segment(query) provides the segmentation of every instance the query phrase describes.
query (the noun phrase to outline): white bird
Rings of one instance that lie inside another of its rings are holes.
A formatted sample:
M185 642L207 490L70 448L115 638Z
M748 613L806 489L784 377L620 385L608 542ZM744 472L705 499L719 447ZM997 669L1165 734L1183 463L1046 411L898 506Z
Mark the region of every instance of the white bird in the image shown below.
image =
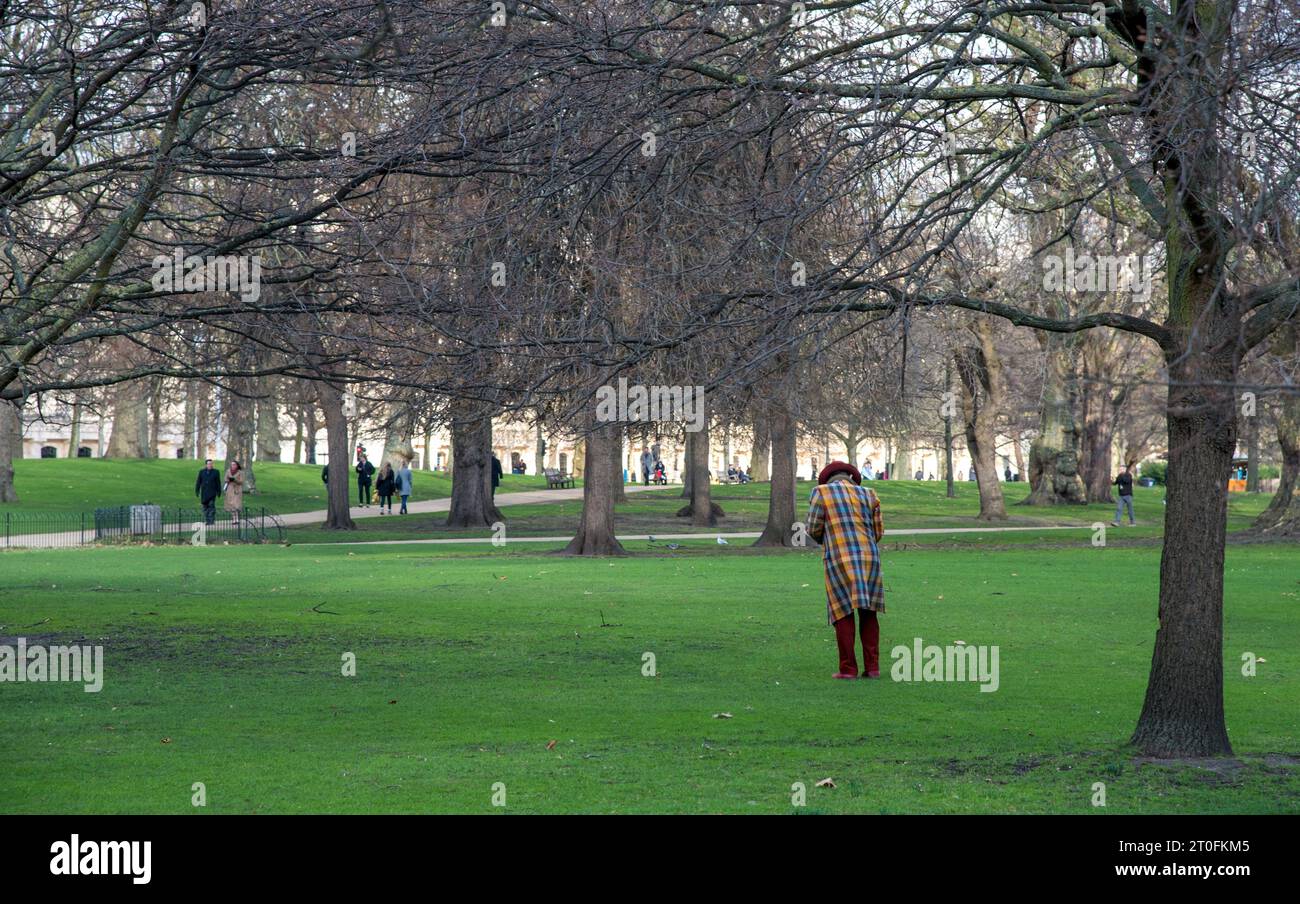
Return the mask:
M716 541L718 545L729 545L727 540L718 535Z

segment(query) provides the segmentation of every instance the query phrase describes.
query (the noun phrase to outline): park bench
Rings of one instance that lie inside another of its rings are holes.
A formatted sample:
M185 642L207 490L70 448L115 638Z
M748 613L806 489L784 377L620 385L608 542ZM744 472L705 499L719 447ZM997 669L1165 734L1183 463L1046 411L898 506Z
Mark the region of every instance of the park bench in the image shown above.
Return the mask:
M573 477L565 474L557 469L551 468L547 468L543 470L547 481L547 489L562 488L570 488L576 486Z

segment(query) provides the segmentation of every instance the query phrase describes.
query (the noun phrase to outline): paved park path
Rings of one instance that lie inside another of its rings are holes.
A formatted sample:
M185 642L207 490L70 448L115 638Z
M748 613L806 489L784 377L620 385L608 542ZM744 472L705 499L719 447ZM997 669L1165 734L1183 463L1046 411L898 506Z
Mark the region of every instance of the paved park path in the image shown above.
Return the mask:
M888 538L913 535L980 533L1002 533L1023 531L1070 530L1092 530L1089 525L893 529L888 531ZM582 500L582 488L504 492L496 497L497 507ZM7 545L26 548L62 548L93 544L93 531L84 540L81 532L15 535ZM623 542L643 541L672 542L687 540L751 540L760 537L760 532L677 533L656 535L640 534L619 534L618 539ZM429 538L398 540L361 540L295 544L328 546L349 545L469 544L493 542L490 536L459 538ZM326 519L326 510L281 514L278 521L287 526L319 524ZM448 512L451 500L447 498L409 502L407 511L412 514ZM507 534L507 543L568 543L572 535L511 537ZM377 505L372 508L351 507L353 520L382 517ZM635 484L624 487L628 493L664 490L662 486Z
M94 530L20 534L7 538L0 534L0 548L63 548L94 544ZM582 500L582 488L535 490L501 493L495 497L498 507L577 500ZM327 516L326 509L277 515L279 522L285 526L315 525L324 522ZM408 513L415 514L446 512L450 507L450 497L408 503ZM354 520L382 517L377 504L371 508L351 507L351 514ZM651 490L664 490L662 486L638 485L626 485L626 491L630 493Z
M898 536L975 533L1001 533L1025 531L1092 530L1091 525L1053 525L1049 526L1025 526L974 528L920 528L887 530L886 539L892 539ZM736 540L757 539L761 532L746 532L680 533L650 535L646 534L617 534L617 539L621 542L653 540L657 543L676 542L680 540ZM392 540L341 541L293 544L305 546L396 545L417 544L468 544L493 542L493 537L480 537ZM510 544L523 543L566 543L573 539L572 535L556 536L511 536L507 535L506 542Z

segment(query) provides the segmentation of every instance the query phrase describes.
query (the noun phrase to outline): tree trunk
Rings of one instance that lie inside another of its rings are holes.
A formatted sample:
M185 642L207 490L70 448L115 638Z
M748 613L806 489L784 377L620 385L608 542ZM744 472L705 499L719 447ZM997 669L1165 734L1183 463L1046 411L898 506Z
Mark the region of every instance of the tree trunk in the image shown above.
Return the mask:
M256 453L256 461L280 461L282 453L279 414L279 407L274 396L277 386L269 382L262 385L262 391L269 394L265 397L257 399L255 406Z
M751 480L758 482L764 482L770 480L770 467L771 435L769 426L766 419L766 414L760 414L755 416L753 427L754 440L751 456Z
M114 392L112 411L112 429L108 442L106 456L112 458L149 458L149 447L148 384L142 380L134 380L119 385Z
M1086 502L1115 504L1111 494L1112 480L1112 455L1113 429L1110 393L1099 384L1101 374L1090 374L1085 381L1082 396L1083 424L1082 430L1083 464Z
M890 479L911 480L913 476L911 469L911 439L909 435L900 433L898 437L895 462L890 469Z
M797 432L794 421L787 409L775 408L769 411L767 422L770 426L772 446L772 468L767 522L761 535L753 545L757 547L795 547L795 526L797 522L796 478L797 456L796 446Z
M710 443L708 422L706 416L702 429L697 432L686 434L687 446L686 471L690 502L676 513L678 517L690 517L693 527L715 527L719 518L725 515L720 505L712 501L709 471L709 455Z
M342 392L336 388L322 383L317 386L317 399L325 421L329 465L328 496L328 508L325 528L339 530L354 530L356 526L350 515L350 502L352 490L352 473L347 419L344 413Z
M691 489L694 473L694 459L696 455L696 433L685 432L684 438L683 461L681 471L683 486L681 498L692 499ZM678 514L689 510L689 506Z
M976 473L980 502L979 521L1006 520L1007 516L997 469L995 441L996 435L995 425L1001 397L1001 364L994 347L991 327L980 321L974 328L980 345L958 349L955 360L962 388L962 407L966 441Z
M254 400L249 397L253 391L250 378L241 378L232 379L232 391L227 391L224 406L226 425L226 461L239 460L245 476L244 493L256 492L253 456L256 429Z
M586 442L582 440L578 440L574 445L573 458L570 473L575 478L585 478L586 462L588 451Z
M1049 334L1044 339L1046 346L1045 375L1040 416L1040 432L1030 446L1029 467L1030 494L1019 504L1043 506L1085 503L1085 491L1079 472L1079 434L1074 416L1073 361L1075 346L1073 337L1061 334Z
M15 438L20 445L22 430L20 411L16 405L7 401L0 400L0 503L17 503L19 499L15 486L13 465Z
M612 436L609 443L612 466L611 483L613 500L617 504L624 504L628 502L624 481L622 430L618 425L613 425Z
M583 509L577 533L560 554L573 556L600 556L627 555L615 534L614 476L611 472L616 463L621 427L617 424L594 422L586 440L588 450L583 490Z
M70 434L68 456L70 458L76 458L81 441L81 427L83 415L82 404L79 400L73 402L71 413Z
M1252 528L1263 533L1285 536L1300 536L1300 495L1295 494L1300 476L1300 396L1284 396L1281 401L1281 409L1278 416L1277 432L1282 461L1281 471L1278 488L1266 509L1258 516Z
M454 464L452 475L452 495L446 525L455 528L488 528L505 518L492 500L491 474L492 468L492 418L476 414L466 414L452 419L452 445Z
M1145 754L1158 757L1216 756L1232 754L1225 726L1223 699L1222 621L1227 500L1226 480L1236 443L1236 414L1232 390L1237 375L1232 340L1226 338L1215 352L1166 353L1169 369L1167 490L1158 615L1159 621L1149 681L1143 708L1132 741Z
M148 457L153 458L159 457L159 443L161 436L163 382L161 376L155 376L150 379L149 394L150 418L149 447Z
M185 383L185 396L183 408L184 426L182 430L182 442L184 449L184 457L190 459L196 459L200 457L198 446L196 423L198 415L197 406L197 394L196 381L190 380Z
M542 475L545 469L546 442L540 418L536 426L535 448L534 475Z
M944 415L944 444L945 466L946 494L947 498L956 498L953 453L953 442L952 417L949 413ZM945 385L947 393L947 400L953 400L952 389L952 362L949 358L945 363ZM946 401L945 406L952 402ZM950 413L952 408L946 408Z
M293 453L292 462L297 464L302 462L303 445L305 434L305 406L299 405L296 409L294 419L295 427Z
M195 460L204 461L208 456L208 438L209 434L208 425L210 417L210 394L206 385L202 385L198 388L197 411L195 425Z

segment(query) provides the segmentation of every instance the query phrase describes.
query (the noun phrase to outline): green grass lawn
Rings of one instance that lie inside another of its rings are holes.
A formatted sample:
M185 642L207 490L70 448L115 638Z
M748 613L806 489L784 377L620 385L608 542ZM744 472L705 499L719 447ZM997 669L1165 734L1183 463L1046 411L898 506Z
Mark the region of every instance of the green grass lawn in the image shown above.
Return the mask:
M15 485L20 498L17 504L0 504L0 512L89 512L100 507L150 503L173 507L197 507L193 486L202 462L168 459L99 459L21 459L15 461ZM244 495L247 506L254 509L263 507L277 514L325 509L326 501L320 466L269 462L255 464L257 493ZM450 495L451 479L445 473L413 471L417 499L443 498ZM506 475L499 493L544 488L544 477ZM224 470L224 460L214 465Z
M1035 507L1012 505L1029 492L1026 483L1006 484L1009 520L989 524L975 520L980 507L974 484L958 483L956 499L948 499L942 482L876 481L871 484L881 498L887 538L890 530L917 528L1035 527L1071 524L1087 529L1095 522L1109 523L1114 516L1114 505ZM327 531L315 526L288 527L286 537L294 543L489 536L490 530L450 530L445 525L446 514L436 513L358 520L356 532ZM633 493L616 510L616 530L623 534L659 534L699 532L675 513L684 505L680 487ZM504 507L508 536L557 536L575 533L581 511L581 500ZM718 532L761 531L766 523L769 487L765 484L714 486L712 495L727 514L718 523ZM1106 541L1158 538L1163 533L1164 487L1135 489L1135 507L1140 522L1136 528L1125 527L1109 533ZM961 534L906 537L906 543L986 543L993 539L1022 543L1061 535L1044 532L999 535L991 532L972 535ZM1229 530L1245 529L1270 500L1268 494L1230 494ZM797 515L803 517L812 482L803 481L797 486ZM1086 529L1074 542L1087 542L1090 534Z
M0 810L11 813L191 813L192 784L205 783L209 812L490 812L494 783L506 785L507 812L956 813L1300 812L1300 734L1300 549L1282 544L1229 547L1224 666L1228 727L1240 762L1214 769L1137 763L1125 744L1140 710L1156 625L1157 549L1079 546L1068 550L908 549L884 562L889 611L882 619L882 667L895 644L962 642L1000 647L1000 688L983 694L975 684L832 681L835 659L815 551L759 554L739 547L611 560L559 558L521 547L303 547L114 548L0 553L0 643L102 643L106 675L98 695L69 684L0 684ZM1264 658L1256 678L1242 677L1239 658L1246 650ZM1107 807L1091 807L1094 782L1106 783ZM807 808L792 807L792 784L807 786ZM356 677L341 676L343 654L356 654ZM644 654L656 658L657 675L642 676Z

